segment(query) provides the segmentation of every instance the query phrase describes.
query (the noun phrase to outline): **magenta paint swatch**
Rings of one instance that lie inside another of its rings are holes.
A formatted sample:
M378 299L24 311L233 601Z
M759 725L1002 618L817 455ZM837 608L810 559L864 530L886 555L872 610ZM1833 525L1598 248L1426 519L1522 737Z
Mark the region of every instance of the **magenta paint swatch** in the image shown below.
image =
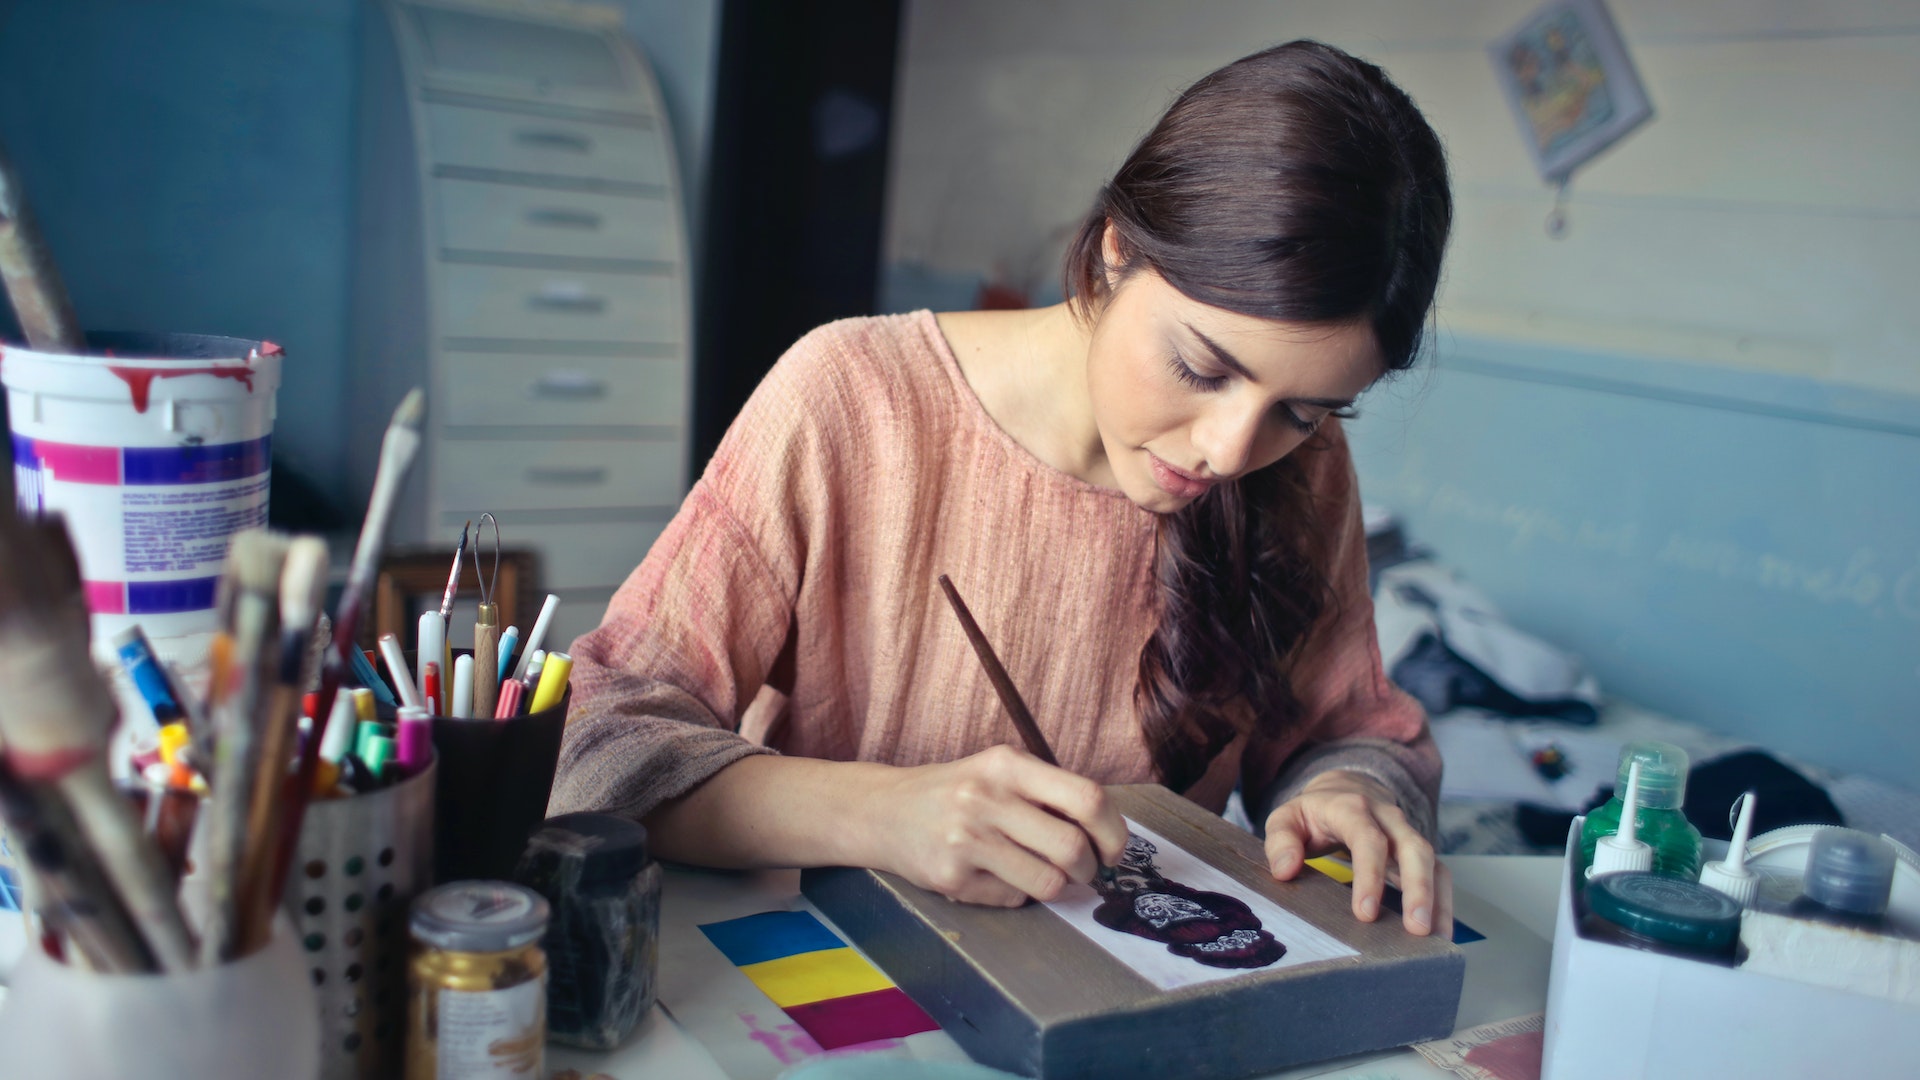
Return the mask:
M938 1025L897 986L882 990L787 1007L784 1011L826 1051L884 1039L895 1039L937 1029Z

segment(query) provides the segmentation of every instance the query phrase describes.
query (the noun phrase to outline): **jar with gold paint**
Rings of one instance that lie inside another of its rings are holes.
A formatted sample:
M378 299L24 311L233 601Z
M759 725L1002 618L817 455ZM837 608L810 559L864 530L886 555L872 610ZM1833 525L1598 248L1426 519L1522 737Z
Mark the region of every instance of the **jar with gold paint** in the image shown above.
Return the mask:
M494 880L449 883L422 894L412 906L406 1080L516 1080L544 1076L547 961L540 943L550 918L547 900L526 887Z

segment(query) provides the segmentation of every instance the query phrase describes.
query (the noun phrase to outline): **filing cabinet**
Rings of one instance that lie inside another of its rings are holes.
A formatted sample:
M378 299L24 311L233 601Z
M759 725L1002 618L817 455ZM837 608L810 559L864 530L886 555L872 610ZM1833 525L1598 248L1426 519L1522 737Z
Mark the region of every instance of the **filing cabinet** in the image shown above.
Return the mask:
M684 496L688 473L691 340L685 216L671 136L653 76L609 7L537 0L378 0L363 19L358 210L356 218L350 461L359 494L369 491L389 411L411 385L427 387L426 439L391 527L390 544L451 546L463 521L494 512L506 544L539 552L543 587L562 596L555 647L598 624L611 593L640 560Z

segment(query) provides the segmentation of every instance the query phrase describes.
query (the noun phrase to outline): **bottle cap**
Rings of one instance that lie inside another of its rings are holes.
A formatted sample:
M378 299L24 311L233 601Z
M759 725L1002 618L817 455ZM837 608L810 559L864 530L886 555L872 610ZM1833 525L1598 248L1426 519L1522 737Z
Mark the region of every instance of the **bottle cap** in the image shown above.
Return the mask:
M1698 951L1717 952L1728 950L1738 935L1742 907L1731 899L1695 882L1643 872L1631 872L1596 878L1587 889L1588 908L1596 915L1623 928L1656 941Z
M1826 907L1856 915L1876 916L1885 914L1889 902L1895 866L1895 855L1891 846L1878 837L1852 829L1828 828L1820 831L1813 837L1803 884L1803 893L1809 899Z
M459 881L433 888L415 900L410 920L411 935L421 943L441 949L462 952L497 952L517 948L540 939L545 933L551 910L546 900L531 890L514 883L495 881Z
M1628 782L1630 765L1637 761L1640 765L1640 807L1647 809L1678 809L1683 805L1689 762L1688 754L1679 747L1663 742L1648 740L1629 743L1622 748L1617 771L1615 794L1623 797Z
M1637 812L1639 807L1640 765L1639 761L1630 761L1619 830L1614 834L1602 837L1597 843L1589 876L1595 878L1606 874L1649 871L1652 866L1651 846L1637 839Z
M1723 861L1709 863L1701 868L1700 883L1719 892L1745 907L1752 904L1759 886L1757 875L1745 866L1746 851L1751 829L1756 795L1750 791L1743 794L1735 805L1738 816L1727 855Z

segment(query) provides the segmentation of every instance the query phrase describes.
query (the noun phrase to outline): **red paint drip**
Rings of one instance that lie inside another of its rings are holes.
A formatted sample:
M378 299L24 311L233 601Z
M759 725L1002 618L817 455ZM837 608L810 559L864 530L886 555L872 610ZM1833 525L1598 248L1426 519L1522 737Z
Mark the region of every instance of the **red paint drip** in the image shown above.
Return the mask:
M149 407L151 382L156 378L172 378L193 375L209 375L220 378L230 378L242 382L251 394L255 369L242 365L221 367L213 366L198 368L163 369L111 366L107 369L128 384L136 411L143 414Z

